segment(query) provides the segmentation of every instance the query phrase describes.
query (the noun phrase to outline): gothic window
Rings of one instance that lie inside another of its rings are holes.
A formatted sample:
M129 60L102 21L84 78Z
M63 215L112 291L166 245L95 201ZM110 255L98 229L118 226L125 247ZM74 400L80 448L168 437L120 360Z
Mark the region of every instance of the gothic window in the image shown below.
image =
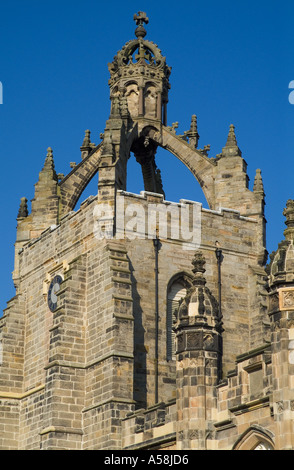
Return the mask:
M252 425L249 429L242 434L234 446L232 450L274 450L274 447L271 433L265 429L264 429L257 425Z
M170 283L167 294L167 321L166 325L167 329L167 361L175 360L175 334L173 330L173 325L176 319L176 312L178 308L180 300L186 295L188 287L190 286L190 282L186 279L179 277Z

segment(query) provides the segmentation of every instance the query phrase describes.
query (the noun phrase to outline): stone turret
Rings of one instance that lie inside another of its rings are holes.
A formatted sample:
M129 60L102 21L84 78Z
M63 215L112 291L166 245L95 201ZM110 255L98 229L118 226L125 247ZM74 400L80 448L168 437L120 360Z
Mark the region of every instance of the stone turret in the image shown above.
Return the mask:
M28 215L28 209L27 202L27 198L23 197L22 196L17 218L17 219L21 219L27 217Z
M293 367L294 345L294 200L288 200L284 212L286 219L285 239L279 243L277 251L270 256L271 259L269 267L269 314L271 325L271 341L273 368L273 382L274 386L273 395L273 411L275 416L277 443L281 450L294 449L294 437L293 432L289 431L293 428L294 412L294 372Z
M216 408L216 401L214 389L220 379L221 369L222 341L222 323L219 317L218 303L206 285L205 274L205 260L201 251L197 251L192 261L193 267L193 283L186 296L182 301L177 312L177 320L175 328L176 336L177 369L176 378L178 394L177 399L177 411L178 415L177 432L178 449L197 449L202 450L207 449L207 437L210 431L209 427L213 417L213 412Z

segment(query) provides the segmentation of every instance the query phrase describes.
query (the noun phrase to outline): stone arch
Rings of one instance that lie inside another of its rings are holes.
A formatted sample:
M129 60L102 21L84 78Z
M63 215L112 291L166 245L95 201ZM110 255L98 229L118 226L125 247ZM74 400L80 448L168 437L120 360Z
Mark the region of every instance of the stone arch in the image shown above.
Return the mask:
M214 163L207 157L197 150L192 148L187 142L172 133L163 126L162 133L162 141L157 143L163 148L169 151L187 167L195 177L201 187L210 209L214 209L215 205L214 182ZM155 134L153 138L157 139L157 134Z
M82 193L95 175L97 174L101 156L102 142L85 158L77 165L73 169L67 176L60 181L59 188L61 199L61 216L73 210ZM98 181L97 183L97 191L98 189Z
M160 130L153 125L146 125L137 131L137 136L132 135L133 142L141 138L142 140L150 139L154 145L159 146L173 154L176 158L184 164L197 180L203 192L210 209L215 209L214 175L215 171L215 161L210 159L199 151L191 147L186 141L172 133L163 125Z
M274 450L274 445L273 434L269 431L257 425L252 425L242 434L233 446L233 450Z
M167 305L166 312L166 357L168 361L175 360L175 335L173 331L173 325L175 318L175 312L179 305L181 298L185 297L189 288L192 286L192 277L189 273L185 272L178 272L169 280L166 293L167 297L166 304Z

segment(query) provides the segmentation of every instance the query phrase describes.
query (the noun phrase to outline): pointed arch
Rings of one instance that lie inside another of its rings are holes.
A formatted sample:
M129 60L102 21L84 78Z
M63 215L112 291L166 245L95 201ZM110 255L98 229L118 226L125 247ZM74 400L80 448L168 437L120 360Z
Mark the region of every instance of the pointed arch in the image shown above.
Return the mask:
M175 335L173 331L173 325L175 318L175 313L178 308L181 299L186 296L188 290L192 284L192 275L186 272L179 272L172 276L172 277L168 283L167 288L167 299L166 322L166 355L167 361L175 360Z
M76 204L85 188L97 173L101 156L102 142L85 158L64 178L60 181L59 185L61 198L62 214L63 215L72 210L74 210ZM98 184L97 189L98 191Z
M233 446L233 450L274 450L274 434L258 425L252 425L241 435Z
M138 143L142 146L142 142L147 143L149 140L153 142L153 145L158 146L172 153L179 161L183 163L197 180L203 192L209 208L213 210L215 206L214 176L216 163L214 159L209 158L198 150L189 145L185 140L171 132L168 128L162 125L156 126L156 122L151 123L143 119L134 126L128 138L127 146L132 152L132 147Z

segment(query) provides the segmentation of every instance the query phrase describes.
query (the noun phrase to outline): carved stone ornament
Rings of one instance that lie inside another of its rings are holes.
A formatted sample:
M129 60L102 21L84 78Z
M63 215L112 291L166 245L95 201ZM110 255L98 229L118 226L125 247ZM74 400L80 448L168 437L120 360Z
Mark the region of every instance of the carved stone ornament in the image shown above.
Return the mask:
M294 288L284 288L279 290L279 309L282 310L294 310Z

